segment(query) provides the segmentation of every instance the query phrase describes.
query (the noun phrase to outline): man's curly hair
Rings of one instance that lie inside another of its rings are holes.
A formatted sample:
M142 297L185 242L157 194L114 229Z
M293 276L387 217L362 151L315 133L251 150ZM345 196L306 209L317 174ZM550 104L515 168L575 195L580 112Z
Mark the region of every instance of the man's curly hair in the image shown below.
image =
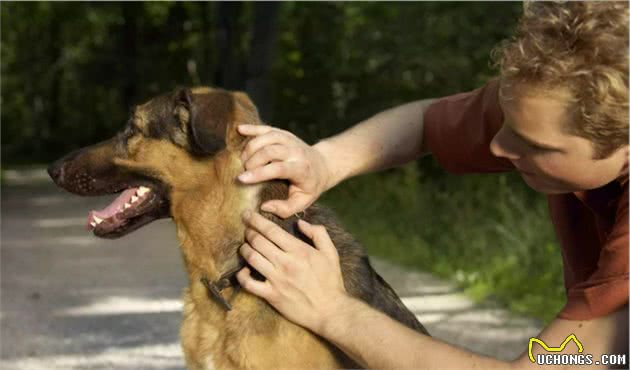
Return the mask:
M619 148L628 144L628 2L525 2L524 12L513 38L504 42L493 50L493 59L500 70L501 80L505 82L526 83L550 91L559 88L567 88L572 96L577 115L576 121L568 129L570 133L586 138L594 144L596 158L606 158Z

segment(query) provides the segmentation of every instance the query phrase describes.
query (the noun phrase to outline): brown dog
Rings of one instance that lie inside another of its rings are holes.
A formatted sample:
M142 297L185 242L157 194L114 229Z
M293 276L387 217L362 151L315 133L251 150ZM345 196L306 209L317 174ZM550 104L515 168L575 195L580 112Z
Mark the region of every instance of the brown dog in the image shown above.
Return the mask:
M95 236L116 239L158 218L173 217L189 280L184 296L184 318L180 333L188 369L230 368L247 369L310 368L356 368L357 364L322 339L285 319L264 301L238 288L233 275L243 263L236 252L244 240L244 227L240 215L245 210L256 210L264 200L287 197L287 182L274 181L259 185L243 185L234 179L244 169L240 157L246 139L236 132L236 123L260 124L260 120L255 107L245 94L207 88L178 90L155 98L135 108L124 130L114 138L70 153L50 166L49 172L56 184L75 194L89 196L121 192L120 196L107 208L89 213L88 222ZM373 270L363 249L349 234L342 230L329 211L314 204L300 216L311 223L325 225L339 253L345 287L349 293L411 328L426 334L425 330L412 313L406 309L392 288ZM296 216L283 220L270 214L263 214L290 232L306 241L296 228Z

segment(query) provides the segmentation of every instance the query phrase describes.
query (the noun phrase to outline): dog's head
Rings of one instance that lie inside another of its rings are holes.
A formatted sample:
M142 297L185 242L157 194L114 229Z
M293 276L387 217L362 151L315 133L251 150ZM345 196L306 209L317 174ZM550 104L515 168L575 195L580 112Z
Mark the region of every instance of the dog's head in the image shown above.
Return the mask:
M218 166L212 166L212 162L231 153L239 152L244 144L244 138L236 132L237 123L259 123L256 107L244 93L207 88L181 89L154 98L132 109L128 122L116 136L106 141L74 151L53 163L47 171L58 186L78 195L92 196L116 193L121 193L110 205L101 210L89 212L88 226L97 237L117 238L157 219L171 216L171 203L174 192L184 193L197 187L209 186L208 181L209 173L218 171ZM196 192L190 191L192 197Z

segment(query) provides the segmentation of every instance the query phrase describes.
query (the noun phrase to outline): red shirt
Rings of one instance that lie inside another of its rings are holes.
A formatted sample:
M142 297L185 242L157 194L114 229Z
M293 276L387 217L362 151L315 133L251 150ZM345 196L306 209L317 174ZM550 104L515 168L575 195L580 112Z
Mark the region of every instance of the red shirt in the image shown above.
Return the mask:
M587 191L547 196L551 217L561 246L567 302L557 317L570 320L586 320L605 315L619 309L628 303L628 179L624 181L614 181L600 188ZM448 171L457 174L481 172L499 172L513 170L513 166L509 160L496 157L490 152L489 146L492 139L503 124L503 114L498 102L498 80L493 80L483 87L471 92L458 94L439 99L429 106L424 115L424 140L429 149L441 166Z

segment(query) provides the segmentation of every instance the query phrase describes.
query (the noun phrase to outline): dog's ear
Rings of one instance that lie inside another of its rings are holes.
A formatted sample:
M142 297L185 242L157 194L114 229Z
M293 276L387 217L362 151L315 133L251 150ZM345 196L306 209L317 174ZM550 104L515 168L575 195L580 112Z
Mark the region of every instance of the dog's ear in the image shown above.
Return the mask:
M256 124L260 123L260 119L258 111L255 105L246 93L239 91L232 93L236 99L237 104L241 105L243 109L247 115L244 120L249 124Z
M180 89L175 93L176 101L176 106L175 113L184 131L187 135L192 149L200 154L207 155L212 155L226 147L226 133L234 113L234 103L233 98L229 92L221 90L213 90L207 93L199 94L192 94L191 89Z
M227 147L238 152L244 146L246 138L237 131L237 124L261 124L258 112L254 104L244 92L231 92L214 88L194 95L190 89L179 89L175 95L176 104L175 113L177 118L190 143L191 149L200 154L211 155Z
M236 117L238 124L246 124L255 125L262 124L258 111L255 105L246 93L238 91L232 93L235 101L235 105L239 107ZM234 148L242 149L246 142L246 138L237 131L236 124L232 129L228 130L227 139L228 143Z

